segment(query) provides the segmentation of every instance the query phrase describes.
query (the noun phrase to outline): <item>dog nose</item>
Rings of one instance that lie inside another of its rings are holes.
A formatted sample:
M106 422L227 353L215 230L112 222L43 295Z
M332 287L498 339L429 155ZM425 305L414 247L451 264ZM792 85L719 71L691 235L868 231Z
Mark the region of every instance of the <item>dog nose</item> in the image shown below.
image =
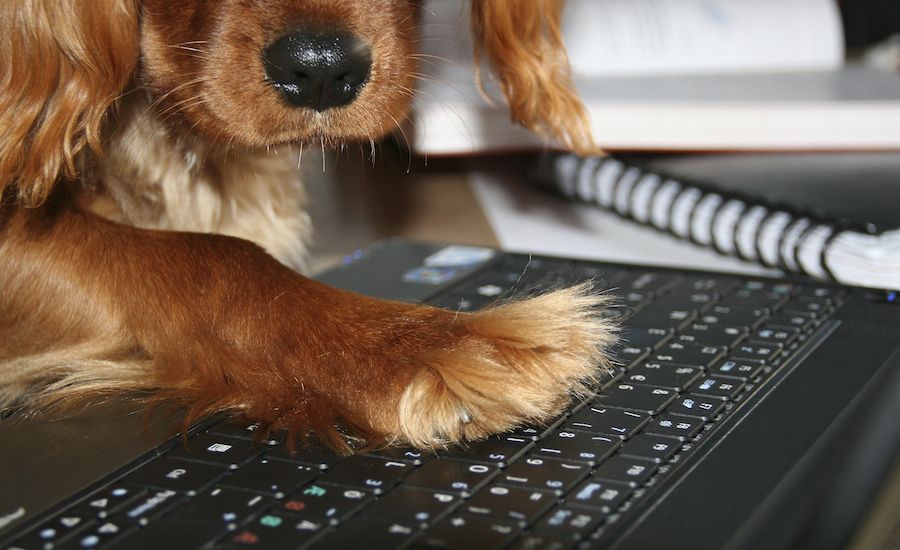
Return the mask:
M270 82L292 106L311 108L319 112L351 103L366 84L371 70L371 54L369 49L359 38L346 34L321 34L305 31L297 31L283 36L267 47L263 54L266 74Z

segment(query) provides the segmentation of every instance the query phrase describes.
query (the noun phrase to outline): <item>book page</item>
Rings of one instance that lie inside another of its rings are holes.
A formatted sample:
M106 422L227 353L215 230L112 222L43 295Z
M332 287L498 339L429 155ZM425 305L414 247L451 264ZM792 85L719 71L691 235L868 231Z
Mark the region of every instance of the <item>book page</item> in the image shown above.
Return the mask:
M566 5L563 28L573 70L577 74L588 76L605 75L659 75L734 72L835 69L843 63L843 35L838 9L834 0L570 0Z

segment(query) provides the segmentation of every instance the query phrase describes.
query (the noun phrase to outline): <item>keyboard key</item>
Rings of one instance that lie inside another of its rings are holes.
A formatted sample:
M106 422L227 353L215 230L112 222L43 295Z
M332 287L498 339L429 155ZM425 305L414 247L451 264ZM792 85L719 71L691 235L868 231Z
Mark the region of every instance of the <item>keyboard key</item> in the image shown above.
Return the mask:
M749 338L755 342L760 343L778 344L784 347L788 347L798 338L800 331L798 328L788 327L783 327L771 326L768 322L760 329L754 332Z
M149 462L122 480L124 483L171 489L181 492L199 491L228 472L224 466L207 463L187 461L166 457L162 457Z
M523 488L499 486L495 485L478 492L461 507L461 511L469 515L515 522L523 527L537 519L558 502L555 494L549 492Z
M717 324L694 323L684 330L680 332L677 338L678 342L686 342L704 345L719 346L723 346L727 348L732 348L746 338L748 331L742 327Z
M673 389L681 392L704 374L701 367L667 363L651 362L633 368L622 377L622 382L630 384L643 384Z
M184 517L196 521L221 525L223 529L229 525L238 525L260 512L273 502L270 497L245 491L222 487L214 487L202 493L184 501L173 511L171 515Z
M507 434L509 435L535 441L544 437L548 434L554 431L562 424L565 419L564 416L551 421L544 425L527 425L519 426Z
M576 430L560 430L536 443L533 454L563 460L581 462L592 465L597 464L612 454L621 444L621 439L615 436L589 433Z
M58 545L52 547L65 550L68 549L89 549L106 547L116 540L126 535L133 527L126 523L107 519L99 522L82 531Z
M711 376L703 379L694 384L688 391L692 394L711 398L727 400L733 400L741 391L745 384L737 378L721 377Z
M727 349L721 346L705 345L681 342L673 342L651 354L650 362L655 362L676 363L682 365L698 366L703 369L707 369L726 354Z
M633 487L637 487L642 485L654 475L658 468L658 463L638 457L632 457L617 455L612 458L596 469L590 479L611 481L627 485Z
M673 390L649 386L626 384L616 384L604 390L592 403L601 407L614 407L644 412L650 414L657 414L676 398L676 394Z
M660 462L667 462L677 453L681 446L681 441L675 438L671 438L643 433L636 436L625 443L619 453L624 456L638 457Z
M321 483L334 483L372 491L379 495L394 485L404 476L414 469L408 462L386 460L359 455L355 455L345 459L323 474L317 481ZM426 466L437 461L430 461Z
M222 479L217 485L237 488L271 495L280 498L318 477L321 471L313 466L263 458L242 467L233 474Z
M147 494L147 489L134 485L117 483L100 490L70 509L70 512L90 517L107 518L112 511L137 501Z
M231 548L277 549L296 548L310 541L326 528L326 522L291 517L287 515L269 512L260 516L250 523L227 535L221 540L218 547Z
M333 451L325 447L313 438L298 443L293 449L288 449L286 445L282 444L266 448L265 453L267 457L310 465L320 469L325 469L329 468L338 462L342 457L338 455Z
M707 324L718 324L734 326L742 326L751 329L757 328L761 324L768 318L770 311L765 308L759 308L717 305L700 317L699 322Z
M659 347L671 339L674 333L673 329L666 327L650 327L631 326L623 328L620 334L620 340L627 343L629 346L651 350Z
M644 360L649 354L649 349L645 348L619 344L612 349L610 354L613 359L613 364L627 369Z
M654 418L645 430L645 433L674 437L684 440L689 440L696 436L705 427L705 422L700 419L686 416L675 416L668 414L664 414Z
M41 549L54 544L78 530L88 528L95 523L94 514L80 513L73 511L67 511L62 513L13 541L11 548L24 550Z
M772 326L779 326L796 328L802 332L808 332L815 324L816 315L809 313L791 312L782 312L772 316L767 321L767 325Z
M566 500L565 504L575 507L584 507L593 508L607 514L616 511L629 497L633 490L632 485L597 478L593 478L582 483Z
M565 428L603 434L616 435L623 438L627 438L638 431L650 420L649 415L643 413L607 407L594 406L589 404L570 417Z
M446 492L437 492L405 485L396 488L366 509L366 515L388 518L408 524L425 527L433 523L455 508L461 499L457 494Z
M742 288L723 298L720 304L723 306L731 306L743 308L764 308L770 311L776 311L788 301L789 296L780 292L759 291Z
M182 499L182 495L170 489L162 489L148 492L138 499L121 508L114 516L119 523L131 523L141 525L146 525L150 522L158 518L170 510Z
M803 286L795 296L795 298L802 299L806 299L810 298L826 300L829 305L834 305L840 302L846 294L846 290L840 287L830 286Z
M395 521L363 514L350 519L338 529L329 533L322 538L315 541L314 548L319 549L342 550L360 548L382 549L402 547L408 541L420 532L418 526L412 523Z
M666 409L667 413L676 415L693 417L708 421L716 417L725 407L725 400L705 398L691 395L679 397L675 402Z
M406 485L424 488L439 492L453 492L466 496L473 493L492 479L499 473L499 469L492 465L479 464L449 459L438 459L427 462L404 480Z
M702 292L715 293L722 295L729 293L740 286L739 279L732 277L722 277L701 275L699 276L688 276L678 284L671 289L671 293L681 293Z
M765 367L765 361L758 359L742 359L729 357L720 361L709 370L711 374L728 376L738 378L746 382L755 379L762 372Z
M506 485L550 490L558 495L566 493L579 481L590 473L590 467L584 464L561 461L534 456L529 456L500 473L497 482Z
M372 500L373 494L368 491L323 483L315 483L293 493L283 500L273 509L276 513L291 515L296 514L304 518L310 518L324 521L331 524L335 524L342 521Z
M677 274L661 272L639 271L630 274L628 279L621 281L619 286L625 291L651 292L657 295L661 295L666 291L681 282L682 277Z
M147 550L200 548L209 542L221 536L223 532L223 526L219 523L199 521L191 517L185 516L177 510L173 513L168 515L144 528L126 533L123 538L113 543L110 547L119 550Z
M605 520L606 514L602 511L583 507L563 506L550 513L532 529L534 533L565 540L578 540L591 535Z
M697 318L698 314L695 310L689 309L670 309L662 306L658 307L652 303L648 307L634 314L628 321L628 326L639 326L663 328L670 328L676 330L683 328L692 322Z
M806 298L801 298L791 301L784 305L783 310L786 313L807 313L815 315L816 318L824 318L831 314L833 308L828 300L824 299Z
M423 451L408 447L389 447L365 453L368 455L386 460L407 462L414 465L421 465L426 461L435 457L435 453Z
M501 435L455 447L441 453L443 457L497 465L504 467L521 457L534 444L531 439L513 435Z
M224 420L207 429L208 434L223 435L256 441L260 439L260 435L258 432L259 424L255 423L235 423L229 420ZM269 438L265 441L274 442L275 438Z
M653 302L654 307L665 308L676 310L691 310L700 313L705 312L719 300L719 295L715 293L698 292L683 294L677 294L671 293L661 297Z
M538 534L527 534L515 541L509 550L567 550L573 547L574 541L566 539L562 540Z
M193 436L189 439L186 447L182 445L176 447L166 455L170 457L185 460L194 460L219 464L233 468L248 461L262 453L263 447L256 445L253 441L208 433L204 433Z
M732 351L731 356L737 359L752 359L761 360L767 363L771 363L780 356L783 347L779 344L761 343L751 341L740 344Z
M466 516L456 516L443 520L416 540L416 545L431 548L447 548L456 549L479 548L500 548L510 543L519 534L519 528L510 523L497 520Z

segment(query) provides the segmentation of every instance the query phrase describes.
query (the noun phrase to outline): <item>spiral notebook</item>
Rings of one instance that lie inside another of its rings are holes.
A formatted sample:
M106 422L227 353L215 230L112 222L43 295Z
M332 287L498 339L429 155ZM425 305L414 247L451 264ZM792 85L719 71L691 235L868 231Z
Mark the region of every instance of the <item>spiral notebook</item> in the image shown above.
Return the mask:
M570 154L549 154L544 160L539 179L565 197L594 204L622 216L727 254L784 270L853 285L887 289L900 289L900 155L890 153L848 154L675 155L663 156L580 157Z

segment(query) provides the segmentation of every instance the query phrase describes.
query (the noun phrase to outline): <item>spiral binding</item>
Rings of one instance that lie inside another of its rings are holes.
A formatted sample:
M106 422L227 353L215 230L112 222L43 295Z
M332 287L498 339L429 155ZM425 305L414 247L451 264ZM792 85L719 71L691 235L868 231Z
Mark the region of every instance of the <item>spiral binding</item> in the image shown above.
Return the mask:
M580 157L573 154L560 153L548 155L543 161L539 179L566 198L593 204L616 214L728 255L790 272L801 273L820 279L834 280L827 261L829 246L845 228L836 222L794 209L770 203L755 197L713 189L701 183L687 182L658 173L650 172L612 157Z

